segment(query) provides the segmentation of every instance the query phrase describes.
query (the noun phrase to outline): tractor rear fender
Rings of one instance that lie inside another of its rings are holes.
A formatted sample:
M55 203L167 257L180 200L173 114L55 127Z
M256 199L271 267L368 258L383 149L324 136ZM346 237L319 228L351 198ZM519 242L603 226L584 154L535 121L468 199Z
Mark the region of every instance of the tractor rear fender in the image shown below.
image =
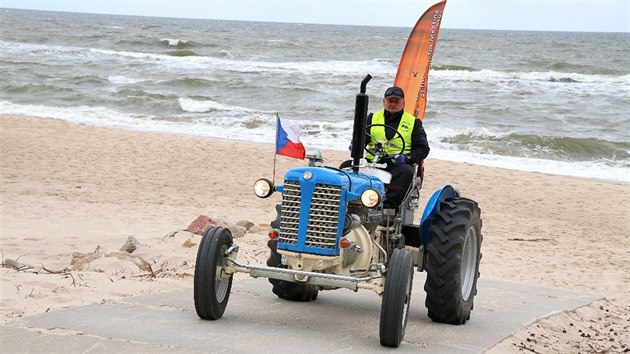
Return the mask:
M447 199L459 196L459 192L455 188L450 185L445 185L436 190L427 203L427 205L424 210L421 221L419 231L422 242L425 249L431 240L430 231L431 224L436 215L440 210L441 203Z

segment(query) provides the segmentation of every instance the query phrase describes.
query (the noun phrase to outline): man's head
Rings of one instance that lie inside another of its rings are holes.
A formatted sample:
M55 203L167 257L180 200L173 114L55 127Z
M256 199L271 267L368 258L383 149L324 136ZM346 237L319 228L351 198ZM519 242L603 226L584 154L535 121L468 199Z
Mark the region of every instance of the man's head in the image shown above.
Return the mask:
M385 92L383 102L384 107L386 111L394 113L402 111L404 108L404 94L403 90L399 87L389 87Z

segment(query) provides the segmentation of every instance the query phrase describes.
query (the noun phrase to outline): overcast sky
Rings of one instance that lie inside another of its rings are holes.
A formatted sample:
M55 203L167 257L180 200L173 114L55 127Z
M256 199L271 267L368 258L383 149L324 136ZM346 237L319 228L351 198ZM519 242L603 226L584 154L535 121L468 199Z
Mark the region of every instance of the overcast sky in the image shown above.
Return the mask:
M274 1L212 0L68 0L64 1L50 0L0 0L0 7L60 11L153 16L258 21L362 25L413 27L420 14L438 0L278 0ZM630 0L448 0L442 25L445 28L492 29L558 31L630 32Z

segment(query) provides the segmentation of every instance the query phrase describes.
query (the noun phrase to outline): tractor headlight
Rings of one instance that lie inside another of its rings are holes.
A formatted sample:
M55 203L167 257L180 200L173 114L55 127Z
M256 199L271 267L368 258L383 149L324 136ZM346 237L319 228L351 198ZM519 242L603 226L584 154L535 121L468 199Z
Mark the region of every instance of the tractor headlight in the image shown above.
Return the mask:
M254 183L254 191L256 195L260 198L266 198L270 196L274 191L274 187L272 182L267 179L263 178L258 180Z
M380 199L381 199L380 195L376 190L372 189L366 189L361 195L361 201L364 206L371 208L376 206L380 203Z

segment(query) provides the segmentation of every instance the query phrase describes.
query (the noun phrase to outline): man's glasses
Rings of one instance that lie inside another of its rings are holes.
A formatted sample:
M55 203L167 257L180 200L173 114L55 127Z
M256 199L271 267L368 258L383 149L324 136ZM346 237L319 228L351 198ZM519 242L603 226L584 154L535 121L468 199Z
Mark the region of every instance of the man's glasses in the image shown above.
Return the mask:
M391 96L393 95L401 97L403 96L403 94L401 90L396 88L389 88L391 89L387 89L385 93L385 96Z

